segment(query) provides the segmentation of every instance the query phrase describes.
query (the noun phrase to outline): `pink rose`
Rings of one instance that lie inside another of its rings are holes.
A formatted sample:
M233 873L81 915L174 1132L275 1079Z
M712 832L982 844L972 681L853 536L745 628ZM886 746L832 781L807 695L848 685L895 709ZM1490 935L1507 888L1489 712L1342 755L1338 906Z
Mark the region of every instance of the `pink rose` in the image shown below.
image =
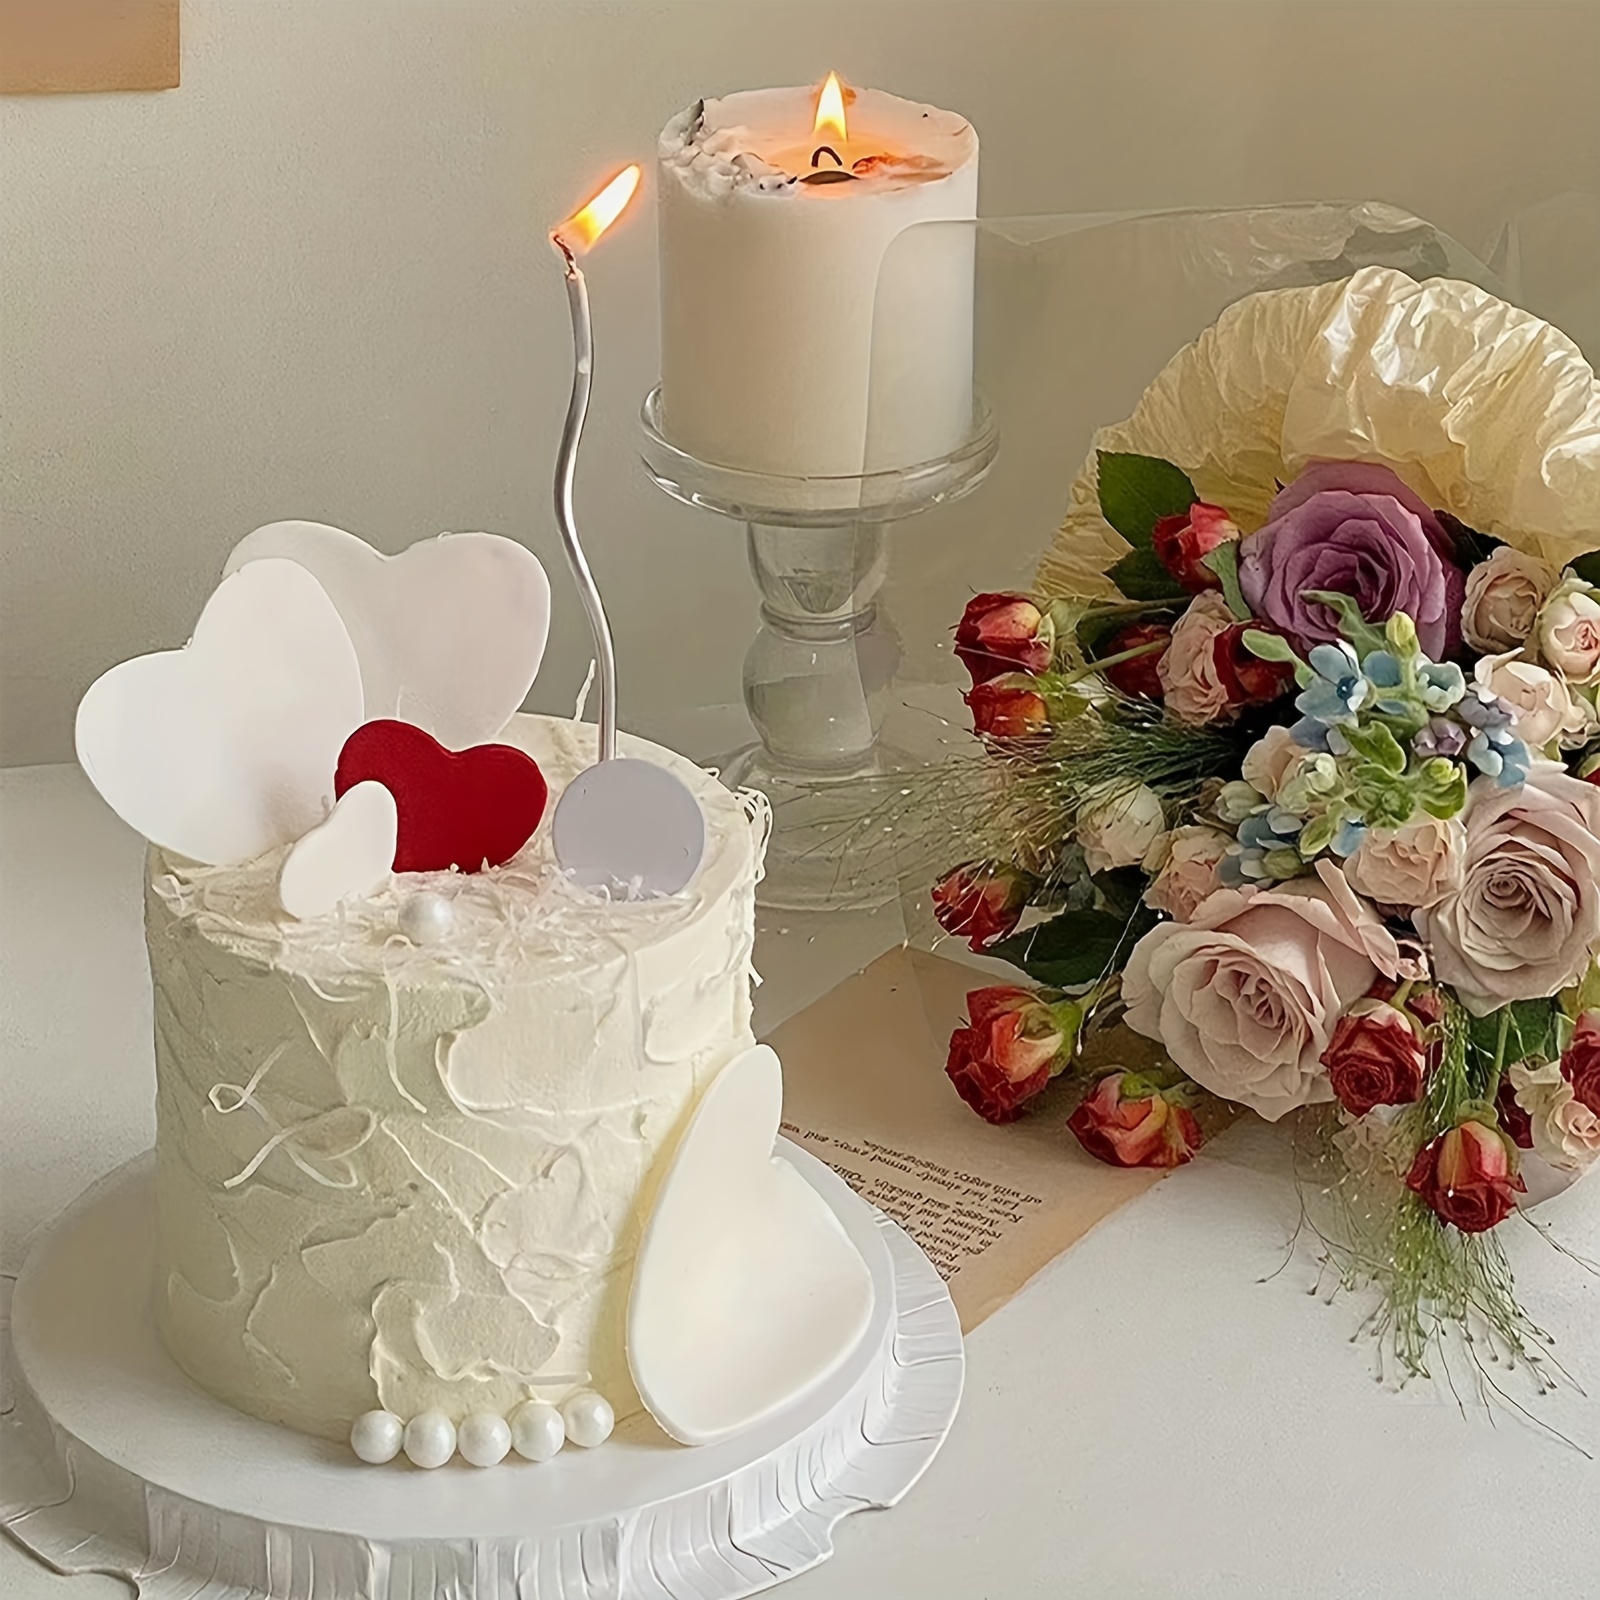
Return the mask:
M1536 755L1557 738L1565 745L1582 742L1590 719L1584 707L1559 676L1534 663L1525 661L1515 651L1479 658L1474 667L1474 678L1479 687L1510 705L1516 711L1515 733Z
M1500 1130L1470 1119L1436 1137L1419 1151L1405 1182L1445 1222L1464 1232L1483 1232L1507 1218L1516 1207L1516 1195L1526 1188L1515 1170L1515 1148Z
M956 631L955 653L967 667L974 684L981 684L1000 675L1013 672L1042 673L1051 666L1054 646L1054 628L1049 614L1027 596L1003 593L985 593L974 597L966 607Z
M1583 1171L1600 1156L1600 1117L1575 1092L1559 1062L1514 1062L1506 1073L1517 1104L1527 1115L1532 1150L1545 1162L1561 1171Z
M1421 816L1397 829L1374 828L1365 834L1357 850L1345 861L1344 872L1356 892L1382 905L1412 909L1431 906L1461 887L1466 865L1466 831L1459 820Z
M935 917L944 931L967 938L974 952L1014 931L1036 883L1034 878L1018 869L1004 864L968 862L950 871L929 893Z
M1567 578L1549 597L1539 615L1536 629L1539 652L1545 662L1572 683L1586 685L1600 681L1600 599L1589 585L1577 578Z
M1285 725L1275 723L1246 751L1241 768L1241 777L1268 800L1276 799L1283 786L1296 775L1312 752L1293 738Z
M1221 588L1220 579L1204 562L1204 558L1224 543L1239 541L1242 532L1222 507L1196 501L1188 512L1158 519L1152 529L1151 540L1154 553L1174 578L1191 594Z
M1588 1011L1579 1018L1571 1043L1561 1058L1561 1068L1575 1095L1591 1111L1600 1117L1600 1011Z
M1050 712L1048 702L1032 685L1032 680L1020 674L1009 675L978 683L963 696L973 718L975 732L984 737L999 739L1034 737L1049 732Z
M1230 711L1229 689L1216 660L1216 641L1237 622L1221 594L1209 591L1196 597L1173 627L1170 645L1157 664L1166 706L1183 722L1199 725L1215 721Z
M1108 1164L1127 1167L1172 1168L1190 1161L1204 1140L1199 1124L1187 1105L1188 1089L1161 1090L1129 1073L1117 1071L1102 1077L1071 1115L1067 1125L1087 1152Z
M1367 998L1356 1002L1339 1020L1322 1058L1336 1099L1354 1116L1364 1116L1378 1105L1408 1105L1420 1097L1428 1063L1426 1042L1405 1012L1382 1000Z
M1162 1042L1174 1062L1191 1078L1222 1098L1242 1103L1272 1121L1301 1105L1334 1098L1321 1058L1344 1011L1371 988L1378 974L1395 978L1404 966L1398 945L1368 904L1358 899L1335 866L1322 860L1315 878L1302 878L1272 889L1220 889L1201 904L1188 923L1163 922L1142 937L1131 953L1121 983L1130 1028Z
M1557 573L1547 562L1503 544L1467 574L1462 612L1462 630L1468 644L1480 652L1495 653L1520 649L1532 633L1541 605L1557 581Z
M1466 867L1460 887L1413 917L1419 932L1431 947L1436 976L1456 989L1464 1005L1476 1015L1485 1015L1509 1001L1547 997L1581 978L1600 946L1600 789L1569 776L1555 763L1535 761L1523 786L1502 788L1483 776L1471 783L1462 819L1466 833Z
M1221 886L1217 868L1233 842L1230 836L1216 829L1203 826L1183 826L1171 831L1166 840L1164 856L1156 876L1144 893L1145 903L1181 922L1189 922L1201 903Z
M1028 1101L1043 1091L1075 1041L1082 1010L1071 1001L1048 1004L1033 991L1014 986L995 986L968 993L969 1027L958 1029L951 1035L946 1072L960 1096L984 1119L998 1125L1017 1119Z

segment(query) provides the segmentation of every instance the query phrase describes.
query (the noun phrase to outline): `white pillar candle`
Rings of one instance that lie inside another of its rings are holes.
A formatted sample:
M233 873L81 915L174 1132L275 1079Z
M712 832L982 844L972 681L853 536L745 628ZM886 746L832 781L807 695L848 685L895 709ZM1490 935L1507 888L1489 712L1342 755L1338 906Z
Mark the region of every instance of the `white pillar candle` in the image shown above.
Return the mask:
M704 102L669 122L659 141L659 230L662 306L661 426L670 443L700 459L753 472L790 476L841 476L935 460L963 442L971 427L973 234L970 227L924 229L890 249L913 224L975 218L979 138L963 117L875 90L844 91L846 134L820 116L815 87L745 91Z

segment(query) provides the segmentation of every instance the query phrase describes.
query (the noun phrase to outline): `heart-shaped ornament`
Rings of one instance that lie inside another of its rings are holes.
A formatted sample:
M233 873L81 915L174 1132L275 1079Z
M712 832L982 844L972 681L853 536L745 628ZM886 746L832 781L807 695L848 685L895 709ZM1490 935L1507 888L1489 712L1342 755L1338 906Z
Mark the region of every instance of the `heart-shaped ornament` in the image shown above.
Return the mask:
M548 787L538 766L525 752L505 744L483 744L459 751L448 750L421 728L391 718L367 722L350 735L339 756L334 786L341 798L358 784L375 780L394 796L398 818L393 868L400 873L457 869L467 873L502 864L516 855L537 828L547 801Z
M368 781L355 784L341 795L327 819L291 845L280 871L278 884L280 904L291 916L303 920L319 917L348 897L370 893L389 876L395 856L397 837L397 807L393 795L382 783Z
M745 1430L806 1394L844 1363L868 1328L875 1297L870 1269L825 1200L790 1164L772 1153L781 1111L781 1068L771 1048L757 1045L731 1061L706 1089L674 1153L641 1236L628 1309L627 1354L634 1383L651 1414L666 1433L683 1444L710 1444Z
M258 528L235 546L224 568L229 573L264 557L296 560L319 580L343 618L360 662L368 718L399 718L422 727L452 749L495 738L520 706L537 673L548 637L550 586L539 560L514 540L485 533L446 534L420 541L391 558L342 529L312 522L284 521Z
M363 715L360 668L340 615L313 575L293 561L263 560L223 580L206 604L187 647L126 660L95 680L79 704L75 732L78 760L96 788L123 820L156 844L200 863L240 863L303 835L327 815L338 752Z

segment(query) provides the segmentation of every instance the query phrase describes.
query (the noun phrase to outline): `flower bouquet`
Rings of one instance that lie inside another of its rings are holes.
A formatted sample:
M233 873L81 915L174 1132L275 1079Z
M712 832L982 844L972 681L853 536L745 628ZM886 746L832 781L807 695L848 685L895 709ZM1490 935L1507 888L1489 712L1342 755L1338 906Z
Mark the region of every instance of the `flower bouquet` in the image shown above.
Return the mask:
M1003 1124L1058 1082L1079 1100L1068 1126L1089 1154L1122 1166L1176 1167L1200 1146L1210 1096L1274 1120L1299 1110L1337 1211L1318 1224L1345 1276L1385 1291L1375 1326L1414 1373L1444 1328L1485 1324L1513 1354L1539 1363L1540 1339L1518 1306L1496 1229L1527 1203L1572 1181L1600 1155L1600 388L1576 348L1555 329L1469 285L1368 268L1340 283L1272 291L1242 300L1167 366L1126 422L1099 432L1035 594L979 594L955 631L982 760L940 780L944 796L960 795L964 855L931 893L941 927L1027 973L1030 985L978 989L949 1047L950 1081L977 1114ZM1128 1070L1085 1042L1115 1022L1155 1043L1152 1061Z

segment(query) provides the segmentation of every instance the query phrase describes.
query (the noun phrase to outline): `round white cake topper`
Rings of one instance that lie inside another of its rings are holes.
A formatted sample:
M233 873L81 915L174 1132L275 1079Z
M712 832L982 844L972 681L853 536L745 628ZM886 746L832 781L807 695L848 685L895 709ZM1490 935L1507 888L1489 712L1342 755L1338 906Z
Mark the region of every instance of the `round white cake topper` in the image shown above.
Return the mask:
M599 762L576 775L562 794L552 817L552 839L558 864L580 885L634 899L675 894L686 888L700 868L706 845L705 820L697 800L684 782L665 767L641 759L617 758Z

